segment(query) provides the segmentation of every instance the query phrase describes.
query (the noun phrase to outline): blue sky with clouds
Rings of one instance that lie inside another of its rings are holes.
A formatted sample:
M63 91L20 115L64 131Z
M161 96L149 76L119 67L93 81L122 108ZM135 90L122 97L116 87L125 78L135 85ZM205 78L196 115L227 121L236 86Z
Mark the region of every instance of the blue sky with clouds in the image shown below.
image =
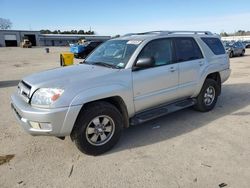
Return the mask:
M140 32L152 30L208 30L219 33L223 31L230 32L241 29L246 30L250 30L250 0L211 0L207 1L195 0L140 0L93 0L89 1L83 0L19 0L0 0L0 17L10 19L13 24L13 29L37 30L44 29L49 29L53 30L57 29L64 30L80 29L89 30L90 27L99 34L122 34L132 32Z

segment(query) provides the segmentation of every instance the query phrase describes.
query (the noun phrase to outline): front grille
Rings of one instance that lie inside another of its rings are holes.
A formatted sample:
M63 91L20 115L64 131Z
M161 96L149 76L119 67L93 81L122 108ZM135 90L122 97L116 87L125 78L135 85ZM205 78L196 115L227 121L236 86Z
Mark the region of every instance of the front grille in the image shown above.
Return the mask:
M18 87L18 92L21 97L28 103L30 99L30 94L31 86L24 82L25 81L20 81L22 82L19 82Z

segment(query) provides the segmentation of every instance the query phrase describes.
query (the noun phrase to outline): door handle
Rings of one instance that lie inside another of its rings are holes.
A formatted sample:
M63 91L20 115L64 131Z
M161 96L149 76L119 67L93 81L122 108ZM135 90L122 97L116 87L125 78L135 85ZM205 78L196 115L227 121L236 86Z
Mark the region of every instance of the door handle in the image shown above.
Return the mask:
M175 72L176 70L176 68L174 67L170 67L170 72Z

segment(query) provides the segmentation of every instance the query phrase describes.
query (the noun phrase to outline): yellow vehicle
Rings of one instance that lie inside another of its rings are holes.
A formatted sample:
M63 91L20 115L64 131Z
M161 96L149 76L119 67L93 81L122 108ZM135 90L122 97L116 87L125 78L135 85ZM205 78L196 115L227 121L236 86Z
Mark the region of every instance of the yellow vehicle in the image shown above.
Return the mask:
M32 43L27 39L24 39L21 44L21 47L24 48L31 48L32 47Z
M74 54L70 52L64 52L60 54L60 65L62 66L66 66L73 65L74 61L73 58L74 60Z

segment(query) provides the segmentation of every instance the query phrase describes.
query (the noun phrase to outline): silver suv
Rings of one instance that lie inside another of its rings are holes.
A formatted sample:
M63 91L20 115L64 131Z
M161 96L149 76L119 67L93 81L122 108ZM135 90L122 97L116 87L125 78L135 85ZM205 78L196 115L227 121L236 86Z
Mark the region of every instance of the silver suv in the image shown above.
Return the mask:
M88 56L82 64L50 70L25 77L19 84L17 91L11 97L11 105L17 119L24 129L32 135L48 135L63 138L70 135L72 139L82 152L92 155L96 155L106 152L117 143L123 128L139 124L181 109L193 106L197 111L206 112L214 108L218 97L221 93L221 84L227 80L230 74L229 58L218 36L209 32L195 31L155 31L143 33L134 33L110 40L102 44Z

